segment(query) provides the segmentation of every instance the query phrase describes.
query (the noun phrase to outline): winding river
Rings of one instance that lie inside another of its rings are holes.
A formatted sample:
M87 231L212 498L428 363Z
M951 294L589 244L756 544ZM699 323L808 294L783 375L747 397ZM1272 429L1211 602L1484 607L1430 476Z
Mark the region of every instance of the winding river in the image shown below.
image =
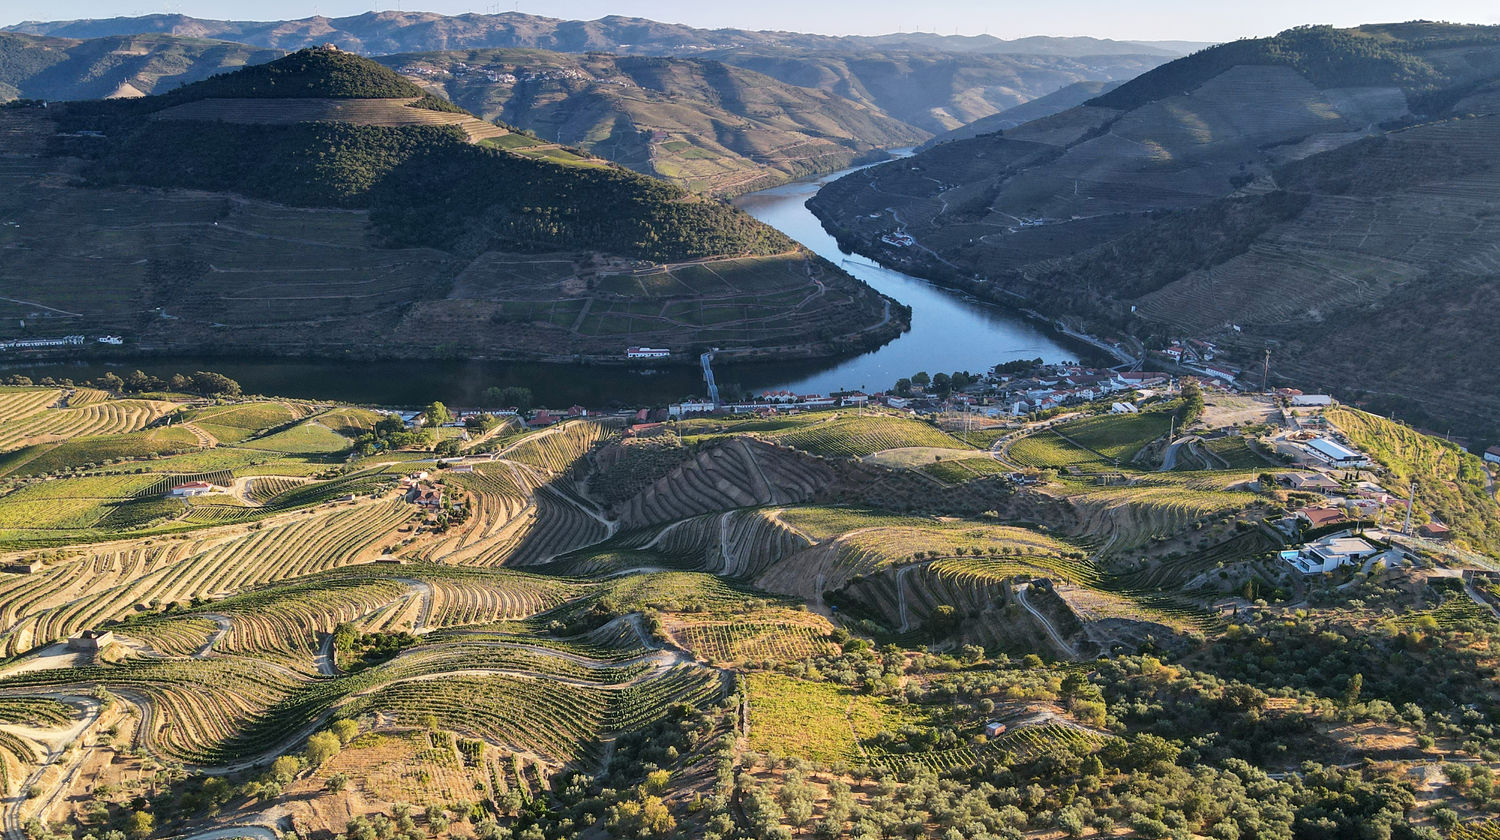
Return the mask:
M783 363L715 365L716 379L727 392L788 389L800 393L824 393L841 389L882 390L917 371L981 371L1006 360L1039 357L1051 363L1080 356L1020 316L935 287L930 283L843 253L804 203L822 186L852 169L743 196L736 203L751 215L775 227L888 296L913 307L911 330L880 348L855 357ZM528 386L541 405L564 406L576 403L594 407L666 403L704 392L699 367L678 366L647 373L606 366L577 366L456 360L425 362L401 361L357 362L172 356L110 363L88 362L4 365L0 371L82 379L139 368L156 375L212 369L240 381L248 392L290 397L319 398L388 406L417 406L438 399L457 406L475 405L486 387Z

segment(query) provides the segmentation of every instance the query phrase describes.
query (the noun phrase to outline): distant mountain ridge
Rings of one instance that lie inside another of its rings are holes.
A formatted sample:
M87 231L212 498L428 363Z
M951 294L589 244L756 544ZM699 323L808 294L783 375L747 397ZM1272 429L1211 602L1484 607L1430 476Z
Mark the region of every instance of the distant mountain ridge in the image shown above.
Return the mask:
M71 100L139 96L169 90L183 84L194 82L219 72L271 61L283 55L283 51L227 42L156 34L112 36L83 40L0 32L0 101L16 97L56 100Z
M456 100L487 121L493 118L532 132L546 142L574 146L697 191L728 196L877 159L877 150L916 145L931 136L1082 81L1127 79L1160 64L1161 58L1127 55L1086 58L869 50L861 54L791 49L701 50L685 57L554 52L536 49L474 49L394 54L377 58L440 96ZM111 36L87 40L0 32L0 98L65 100L161 94L216 73L278 59L279 50L170 34Z
M339 18L315 17L286 21L234 21L203 19L174 14L62 21L30 21L6 27L6 31L74 38L87 38L140 33L156 33L225 40L285 50L331 43L343 49L370 54L480 48L533 48L564 52L607 51L638 54L673 55L728 48L784 48L829 50L902 49L964 53L1066 56L1148 55L1170 59L1208 45L1189 42L1136 42L1089 38L1029 37L1009 41L991 36L949 36L926 33L897 33L879 36L831 36L801 33L731 29L705 29L622 16L610 16L591 21L564 20L520 13L444 15L434 13L384 11Z

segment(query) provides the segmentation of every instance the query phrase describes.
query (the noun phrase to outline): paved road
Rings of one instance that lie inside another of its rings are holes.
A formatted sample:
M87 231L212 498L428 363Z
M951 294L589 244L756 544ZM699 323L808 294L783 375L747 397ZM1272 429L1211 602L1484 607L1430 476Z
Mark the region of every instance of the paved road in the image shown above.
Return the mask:
M1159 470L1162 472L1169 472L1175 469L1180 448L1200 439L1195 436L1186 436L1170 444L1164 455L1163 463Z
M1027 585L1021 584L1014 588L1017 602L1035 618L1040 622L1053 642L1071 658L1077 658L1078 654L1072 645L1068 644L1046 616L1029 604L1026 595Z

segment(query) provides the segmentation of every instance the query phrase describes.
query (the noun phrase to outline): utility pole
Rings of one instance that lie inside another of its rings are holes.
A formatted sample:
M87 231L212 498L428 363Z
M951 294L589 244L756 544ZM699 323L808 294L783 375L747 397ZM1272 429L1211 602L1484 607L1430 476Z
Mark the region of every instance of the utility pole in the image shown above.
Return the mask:
M1413 509L1415 494L1415 483L1413 479L1410 484L1409 489L1409 495L1405 523L1403 530L1403 534L1410 536L1412 532L1411 527L1412 523Z

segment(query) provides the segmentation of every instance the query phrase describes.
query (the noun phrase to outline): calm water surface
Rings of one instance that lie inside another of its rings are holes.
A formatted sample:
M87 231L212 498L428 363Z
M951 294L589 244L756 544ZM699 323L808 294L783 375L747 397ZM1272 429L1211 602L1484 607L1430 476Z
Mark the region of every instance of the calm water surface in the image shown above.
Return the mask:
M1049 362L1077 359L1079 354L1017 315L964 298L918 279L843 253L804 204L821 186L853 169L744 196L735 203L753 216L773 226L881 292L913 308L912 330L875 351L837 360L714 366L721 387L757 391L782 388L804 393L824 393L841 389L881 390L919 370L980 372L1011 359L1040 357ZM419 405L436 399L458 406L476 405L486 387L515 385L530 387L541 405L562 406L578 403L594 407L664 403L704 393L697 367L674 367L647 374L618 367L463 361L412 362L406 361L350 362L179 356L106 364L95 362L4 365L0 371L84 379L138 368L157 375L212 369L239 380L248 392L290 397L321 398L380 405Z

